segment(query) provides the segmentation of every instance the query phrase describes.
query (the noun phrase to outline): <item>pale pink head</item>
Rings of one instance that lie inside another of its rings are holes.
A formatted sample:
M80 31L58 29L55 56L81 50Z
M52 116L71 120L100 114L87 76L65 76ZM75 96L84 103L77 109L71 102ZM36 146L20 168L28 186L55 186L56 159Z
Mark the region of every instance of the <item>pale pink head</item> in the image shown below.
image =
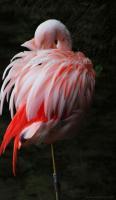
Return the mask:
M40 24L37 28L34 35L34 38L28 41L21 45L28 48L31 50L44 49L56 48L64 50L71 50L72 46L72 43L70 34L68 30L64 24L57 20L53 19L50 19Z

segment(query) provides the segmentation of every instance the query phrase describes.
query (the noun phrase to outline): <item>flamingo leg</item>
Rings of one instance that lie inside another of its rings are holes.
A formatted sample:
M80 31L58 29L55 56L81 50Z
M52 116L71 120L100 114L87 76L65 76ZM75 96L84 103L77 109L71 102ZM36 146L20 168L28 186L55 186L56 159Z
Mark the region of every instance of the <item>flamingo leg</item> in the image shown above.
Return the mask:
M53 144L51 144L51 153L52 157L53 169L53 175L54 187L56 198L56 200L60 200L59 193L59 184L57 176L56 167L55 161L54 148Z

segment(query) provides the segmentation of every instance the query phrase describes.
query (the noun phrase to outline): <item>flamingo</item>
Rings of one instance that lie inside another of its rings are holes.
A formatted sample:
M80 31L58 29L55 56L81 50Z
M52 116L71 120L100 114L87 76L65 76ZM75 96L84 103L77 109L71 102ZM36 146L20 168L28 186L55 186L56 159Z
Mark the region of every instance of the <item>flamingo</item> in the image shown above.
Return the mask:
M0 155L5 151L7 146L13 138L14 139L13 162L13 173L16 174L16 168L17 152L21 147L27 143L44 143L51 144L66 137L73 135L71 131L75 124L79 125L83 115L86 113L91 104L94 91L95 81L95 72L91 60L81 52L72 52L72 42L70 33L64 24L57 20L53 19L49 19L38 26L36 30L33 38L22 44L22 46L28 48L28 50L19 53L15 55L3 73L3 82L0 94L0 114L2 115L3 106L5 98L9 103L9 107L12 119L5 132L0 149Z

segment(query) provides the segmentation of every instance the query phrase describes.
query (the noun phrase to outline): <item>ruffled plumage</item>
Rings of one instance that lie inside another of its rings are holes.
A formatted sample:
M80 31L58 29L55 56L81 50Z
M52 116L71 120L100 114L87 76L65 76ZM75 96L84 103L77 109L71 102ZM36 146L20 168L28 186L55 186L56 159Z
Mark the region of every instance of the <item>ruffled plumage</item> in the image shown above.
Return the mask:
M6 69L3 76L4 81L1 89L0 98L0 112L2 115L2 110L5 97L8 99L9 97L9 107L11 114L12 120L10 124L5 133L2 144L0 148L0 152L2 153L12 138L15 138L14 146L13 163L13 170L15 174L15 167L16 153L21 143L21 138L22 134L25 139L29 139L38 131L38 135L44 135L42 131L40 131L43 124L47 123L46 129L50 130L56 122L61 122L61 120L65 120L71 117L74 111L82 110L83 111L88 107L91 101L93 95L95 80L95 73L91 62L83 53L79 52L66 51L55 49L51 49L45 50L26 51L18 54L14 57L9 65ZM15 116L13 118L14 108L15 106L16 112ZM49 127L48 124L50 121L54 122ZM46 140L47 132L46 132L45 136L42 141ZM28 130L32 128L32 132ZM67 122L70 123L70 120Z
M49 118L52 112L56 112L57 106L59 106L57 113L60 119L62 115L62 110L65 110L63 105L67 106L67 110L68 114L74 104L75 100L79 101L85 94L85 99L89 102L90 97L89 93L93 93L94 85L94 80L95 74L93 70L91 61L87 58L82 53L78 52L79 53L74 53L70 51L48 50L40 50L42 51L30 52L25 52L18 55L23 57L19 58L15 55L15 60L10 65L10 70L4 80L1 90L1 114L2 112L2 106L6 95L8 100L8 97L11 91L11 94L9 104L10 112L11 110L11 117L13 113L13 108L15 104L16 110L22 106L22 105L26 105L27 117L29 119L33 118L36 114L42 102L44 102L46 116ZM52 103L50 102L52 98Z

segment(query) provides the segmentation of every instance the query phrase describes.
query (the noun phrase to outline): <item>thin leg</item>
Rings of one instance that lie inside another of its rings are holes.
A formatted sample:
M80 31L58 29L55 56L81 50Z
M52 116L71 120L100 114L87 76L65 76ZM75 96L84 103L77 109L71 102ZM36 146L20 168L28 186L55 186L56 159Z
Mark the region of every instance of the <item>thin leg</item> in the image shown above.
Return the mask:
M59 186L57 177L56 168L55 162L54 149L53 144L51 144L51 152L52 156L53 168L53 174L54 186L56 198L56 200L60 200L59 197L59 187L57 186Z

